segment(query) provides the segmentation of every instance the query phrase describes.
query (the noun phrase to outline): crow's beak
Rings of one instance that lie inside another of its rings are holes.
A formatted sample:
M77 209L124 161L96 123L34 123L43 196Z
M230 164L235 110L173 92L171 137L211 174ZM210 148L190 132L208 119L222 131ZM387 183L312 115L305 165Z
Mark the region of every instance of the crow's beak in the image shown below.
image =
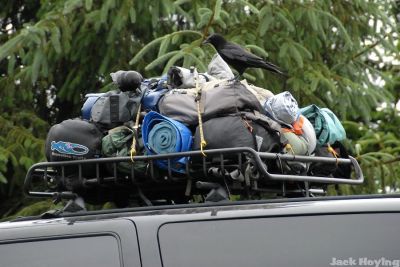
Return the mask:
M202 43L202 45L209 44L210 43L208 39L205 39Z

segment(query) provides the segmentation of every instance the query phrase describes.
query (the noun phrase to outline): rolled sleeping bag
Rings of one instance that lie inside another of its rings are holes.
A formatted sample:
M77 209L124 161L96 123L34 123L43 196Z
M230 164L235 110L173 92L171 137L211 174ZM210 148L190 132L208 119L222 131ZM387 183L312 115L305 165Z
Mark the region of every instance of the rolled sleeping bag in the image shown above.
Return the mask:
M192 133L186 126L179 122L164 116L151 110L144 118L142 126L142 134L146 152L151 155L171 153L190 151L192 144ZM186 157L172 159L171 164L171 169L176 172L185 173L186 171L185 165L190 158ZM156 165L162 169L168 169L168 160L156 160Z
M305 116L301 115L300 114L299 120L302 118L304 120L302 129L303 131L303 135L302 135L308 142L308 155L312 154L314 151L316 147L317 142L316 135L313 125L311 123Z
M282 131L283 135L291 146L293 150L292 152L297 155L311 155L314 151L316 147L316 135L314 129L312 125L306 117L301 114L298 119L292 125L291 129L285 128L284 127Z
M316 139L315 132L311 124L304 116L300 115L297 120L292 123L291 128L282 128L282 134L289 144L285 146L284 152L289 153L295 155L310 155L314 152L316 145ZM287 174L300 175L305 175L308 171L310 163L291 161L286 161L288 162L283 162L282 166L283 172Z
M296 155L308 155L308 143L306 139L302 136L300 135L296 135L295 133L291 132L285 132L284 130L283 134L291 148L290 150L288 147L285 148L285 152L288 153Z

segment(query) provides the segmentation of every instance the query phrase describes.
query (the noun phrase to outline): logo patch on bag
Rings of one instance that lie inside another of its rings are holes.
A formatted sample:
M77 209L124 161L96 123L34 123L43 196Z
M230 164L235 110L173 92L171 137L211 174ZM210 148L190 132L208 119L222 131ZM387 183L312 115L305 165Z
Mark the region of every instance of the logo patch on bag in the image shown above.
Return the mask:
M58 142L52 141L51 144L51 149L52 151L56 151L63 154L74 155L84 155L88 153L89 151L89 149L85 146L79 144L67 142L59 141Z

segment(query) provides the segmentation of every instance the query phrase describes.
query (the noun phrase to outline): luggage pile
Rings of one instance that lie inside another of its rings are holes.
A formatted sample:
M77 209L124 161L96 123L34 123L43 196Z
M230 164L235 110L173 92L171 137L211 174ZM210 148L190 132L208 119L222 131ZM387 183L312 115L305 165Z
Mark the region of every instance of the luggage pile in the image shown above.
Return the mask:
M250 148L258 153L273 153L277 155L275 159L265 159L263 163L268 172L285 174L332 177L350 177L350 167L342 167L334 163L312 163L280 160L278 155L338 157L348 157L348 153L340 142L345 138L345 132L340 122L333 112L326 108L320 108L315 105L299 108L296 99L287 91L275 95L268 90L234 79L233 73L220 56L215 55L209 65L207 73L198 73L195 68L187 69L175 66L159 78L143 79L140 73L133 71L119 71L110 75L118 89L106 93L88 94L82 108L82 117L64 121L51 127L46 142L46 156L49 162L130 157L130 161L125 160L107 161L99 166L90 161L78 170L72 165L62 169L63 177L61 187L85 195L95 194L104 198L111 191L120 195L131 191L124 181L124 177L132 182L143 198L156 199L160 192L155 189L161 187L177 202L181 193L185 199L204 187L209 191L206 201L215 201L228 198L235 188L251 188L266 192L274 183L261 180L251 155L245 152L240 153L240 157L208 153L213 149ZM94 193L88 189L90 178L100 175L103 182L109 177L122 177L117 190L105 189ZM148 160L152 155L174 154L173 157ZM202 151L196 156L178 155L189 151ZM302 186L295 182L287 183L300 190ZM200 182L193 188L191 182ZM183 189L177 194L177 188Z

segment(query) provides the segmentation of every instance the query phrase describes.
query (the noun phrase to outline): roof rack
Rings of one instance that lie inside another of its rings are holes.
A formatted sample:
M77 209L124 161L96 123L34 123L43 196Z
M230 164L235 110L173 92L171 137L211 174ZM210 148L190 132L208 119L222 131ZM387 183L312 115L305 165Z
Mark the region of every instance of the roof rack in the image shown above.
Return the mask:
M104 192L113 192L120 197L134 194L147 205L152 205L159 199L168 199L175 201L187 198L196 194L207 195L204 200L216 202L229 199L230 194L243 194L272 193L282 197L296 197L303 196L307 197L326 193L326 184L346 184L353 185L362 184L364 180L362 171L357 161L352 157L346 159L258 152L251 148L245 147L205 150L206 157L199 151L194 151L155 155L135 156L132 161L130 157L116 157L93 159L36 163L29 169L25 179L24 191L27 196L36 197L53 198L56 202L65 199L73 200L82 197L87 200L98 194L92 192L101 191L104 197ZM321 163L351 166L354 173L354 179L313 176L298 174L290 174L283 172L281 164L290 162ZM174 159L188 157L184 167L185 173L178 173L173 171ZM119 167L120 163L130 163L130 171L122 173ZM165 160L167 168L163 170L158 169L156 164L156 160ZM138 162L145 163L146 169L143 173L134 168ZM272 162L279 168L270 168ZM88 168L92 169L88 175Z

